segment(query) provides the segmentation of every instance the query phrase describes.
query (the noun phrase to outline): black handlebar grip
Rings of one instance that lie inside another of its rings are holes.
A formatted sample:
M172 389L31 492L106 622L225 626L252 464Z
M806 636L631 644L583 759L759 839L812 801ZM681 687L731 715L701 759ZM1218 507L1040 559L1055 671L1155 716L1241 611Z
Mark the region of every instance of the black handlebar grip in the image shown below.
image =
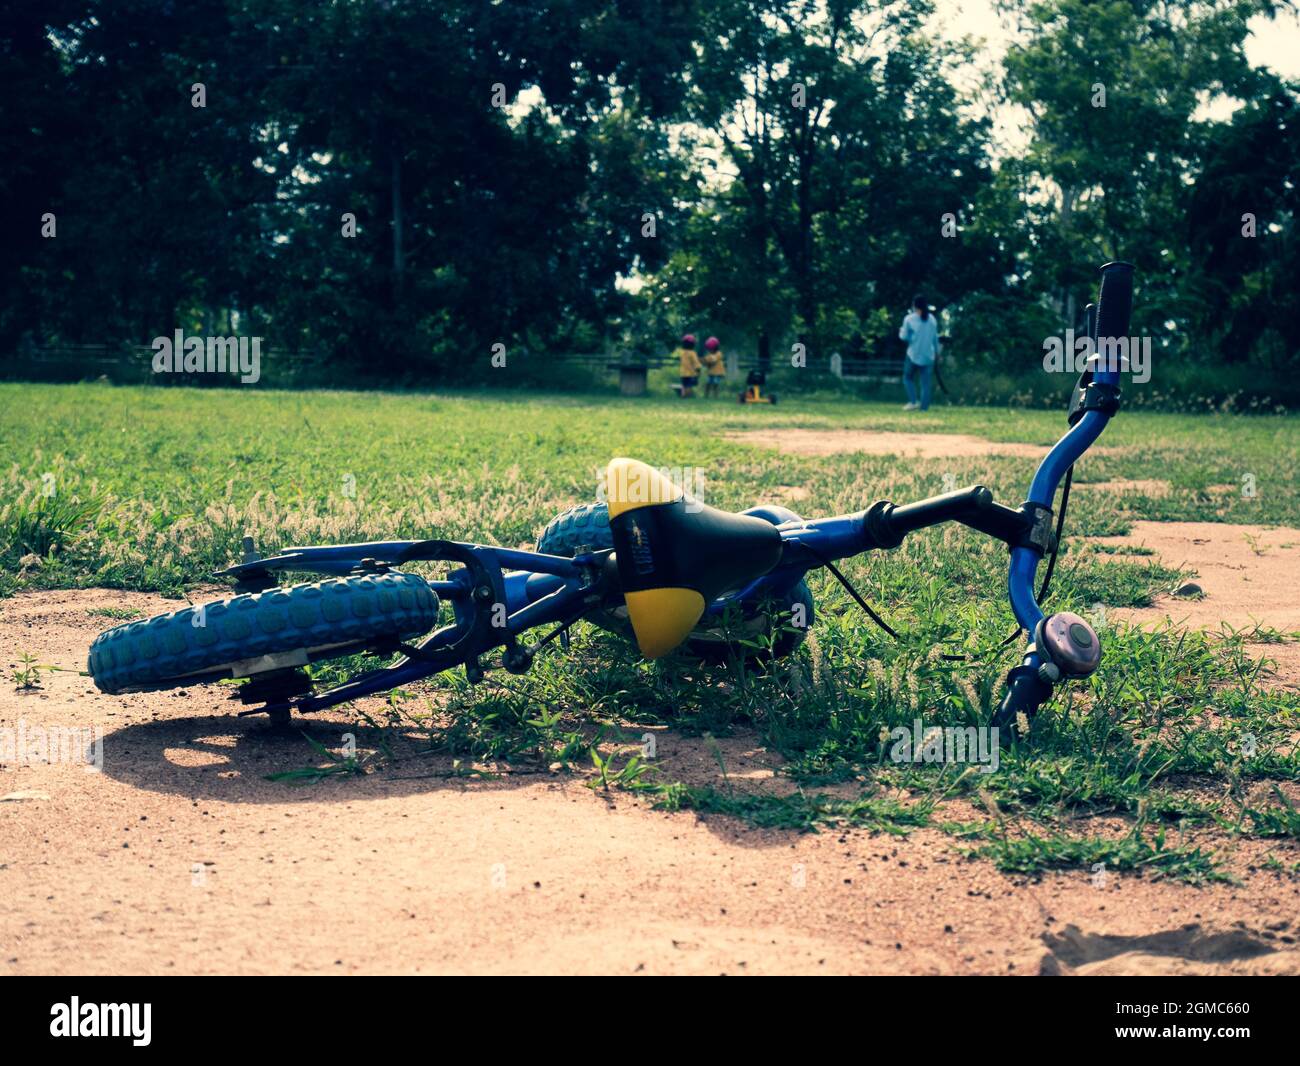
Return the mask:
M955 519L959 520L963 517L989 508L993 501L991 490L979 485L953 491L934 497L892 508L888 516L890 529L899 536Z
M1096 311L1096 340L1126 337L1129 329L1133 298L1133 264L1121 261L1114 261L1101 266L1102 280Z

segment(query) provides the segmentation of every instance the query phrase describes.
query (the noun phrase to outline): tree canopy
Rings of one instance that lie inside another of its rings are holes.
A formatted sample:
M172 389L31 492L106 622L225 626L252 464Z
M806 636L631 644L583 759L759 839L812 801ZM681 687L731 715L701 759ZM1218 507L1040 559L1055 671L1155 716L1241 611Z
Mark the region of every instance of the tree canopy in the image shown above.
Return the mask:
M890 352L898 315L917 291L947 311L970 359L1013 368L1036 360L1044 332L1075 324L1099 262L1115 256L1136 261L1145 285L1138 328L1184 358L1292 369L1300 362L1295 226L1300 89L1244 59L1250 20L1272 15L1271 0L1050 0L1004 7L1019 32L979 96L953 73L970 67L977 45L938 39L926 0L389 0L51 0L12 6L0 29L0 191L8 216L0 259L0 359L29 343L146 343L177 328L250 333L388 378L455 379L495 343L535 352L666 347L687 323L722 331L763 356L798 342L809 351ZM995 141L989 99L1023 117L1023 147Z

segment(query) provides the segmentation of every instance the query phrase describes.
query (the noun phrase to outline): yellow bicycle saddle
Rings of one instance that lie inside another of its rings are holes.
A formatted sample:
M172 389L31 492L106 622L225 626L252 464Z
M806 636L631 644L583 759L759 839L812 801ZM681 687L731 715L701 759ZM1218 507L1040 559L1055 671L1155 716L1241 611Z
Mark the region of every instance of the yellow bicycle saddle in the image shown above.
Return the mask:
M769 571L781 560L782 540L776 527L761 518L722 511L708 506L690 496L658 470L634 459L616 458L607 468L606 493L617 567L630 620L642 653L649 658L661 657L674 649L689 635L711 601L726 592L738 590Z

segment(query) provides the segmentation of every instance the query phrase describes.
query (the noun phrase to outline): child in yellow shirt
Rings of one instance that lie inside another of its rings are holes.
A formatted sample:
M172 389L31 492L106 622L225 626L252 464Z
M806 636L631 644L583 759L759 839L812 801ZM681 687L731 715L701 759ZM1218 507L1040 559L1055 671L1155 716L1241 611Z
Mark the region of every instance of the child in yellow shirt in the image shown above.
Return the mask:
M706 398L719 396L720 386L725 377L725 358L720 348L720 343L717 337L709 337L705 343L705 354L703 358L703 367L707 374L705 393Z
M681 386L681 397L686 398L693 396L693 389L697 386L699 374L703 366L695 350L696 339L693 334L687 334L682 337L680 346L673 354L679 358L679 366Z

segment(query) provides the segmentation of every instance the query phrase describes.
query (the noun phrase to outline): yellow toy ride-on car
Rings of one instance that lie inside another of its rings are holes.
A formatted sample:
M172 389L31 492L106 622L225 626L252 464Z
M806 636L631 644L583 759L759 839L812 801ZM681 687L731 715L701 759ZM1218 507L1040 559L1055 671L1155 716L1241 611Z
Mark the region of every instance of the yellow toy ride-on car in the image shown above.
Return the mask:
M778 401L778 396L774 393L763 394L762 390L766 383L766 373L762 370L756 369L750 371L747 378L747 387L738 396L738 403L745 404L765 403L775 405Z

